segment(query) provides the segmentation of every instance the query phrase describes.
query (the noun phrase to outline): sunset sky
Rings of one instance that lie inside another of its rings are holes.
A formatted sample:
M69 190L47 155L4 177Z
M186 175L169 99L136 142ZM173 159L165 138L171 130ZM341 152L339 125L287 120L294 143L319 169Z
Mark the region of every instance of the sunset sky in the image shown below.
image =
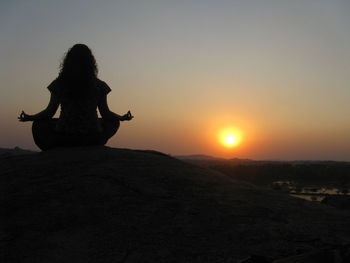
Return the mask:
M195 154L204 154L228 158L277 159L285 160L306 159L350 160L350 0L195 0L53 1L14 0L0 2L0 76L1 82L0 147L15 147L37 149L32 139L30 123L19 123L16 118L22 109L31 115L47 107L49 96L47 85L58 75L59 65L63 55L75 43L86 43L93 51L99 67L99 77L108 83L112 90L108 98L110 108L120 114L131 111L135 117L132 121L122 123L120 130L109 142L108 146L141 149L151 149L174 155ZM238 145L230 148L223 146L219 134L228 129L238 131L241 137Z

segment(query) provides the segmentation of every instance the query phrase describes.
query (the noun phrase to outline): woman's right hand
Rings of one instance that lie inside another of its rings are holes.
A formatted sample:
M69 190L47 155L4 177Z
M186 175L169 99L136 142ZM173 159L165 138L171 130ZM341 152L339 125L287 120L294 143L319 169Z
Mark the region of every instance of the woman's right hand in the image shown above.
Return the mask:
M28 121L32 121L31 115L26 114L24 111L22 111L18 118L19 121L24 122Z
M122 116L121 120L123 121L127 120L125 121L128 121L134 118L134 115L133 117L130 111L127 112L127 113Z

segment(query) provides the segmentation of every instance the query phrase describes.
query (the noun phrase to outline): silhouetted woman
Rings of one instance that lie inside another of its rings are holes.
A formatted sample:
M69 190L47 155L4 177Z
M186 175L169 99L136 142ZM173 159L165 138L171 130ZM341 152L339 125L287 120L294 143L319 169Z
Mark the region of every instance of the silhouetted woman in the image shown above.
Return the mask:
M121 116L110 111L107 102L107 95L111 90L106 83L97 78L98 71L95 59L90 49L85 44L75 44L67 53L61 65L59 76L47 87L51 94L50 101L46 109L34 115L28 115L23 110L18 119L23 122L28 121L33 121L32 129L34 141L39 148L43 150L47 150L56 147L87 146L90 145L104 145L117 131L121 121L131 120L133 117L129 111L124 115ZM61 111L58 119L52 119L60 104ZM98 118L97 109L98 108L102 118Z

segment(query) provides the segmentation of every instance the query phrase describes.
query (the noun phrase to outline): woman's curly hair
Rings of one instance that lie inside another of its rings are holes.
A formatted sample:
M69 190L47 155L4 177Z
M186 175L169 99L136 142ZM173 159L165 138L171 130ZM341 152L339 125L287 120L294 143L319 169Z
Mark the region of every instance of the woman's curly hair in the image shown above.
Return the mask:
M98 70L97 64L95 59L89 47L83 44L76 44L70 48L64 57L60 66L60 70L59 74L58 79L64 83L63 87L69 90L74 93L74 91L79 91L85 88L86 89L89 83L97 78Z

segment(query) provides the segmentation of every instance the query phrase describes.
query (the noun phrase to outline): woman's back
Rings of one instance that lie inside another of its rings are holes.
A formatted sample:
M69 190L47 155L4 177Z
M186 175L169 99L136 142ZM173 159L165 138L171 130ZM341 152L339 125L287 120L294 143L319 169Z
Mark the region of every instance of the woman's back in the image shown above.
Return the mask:
M57 96L61 107L60 115L55 130L60 133L77 135L82 134L92 134L101 132L102 128L100 123L98 120L97 108L99 103L103 97L110 92L110 88L102 81L98 79L93 80L89 85L79 93L73 94L67 91L64 82L57 79L51 83L48 88L53 95Z

